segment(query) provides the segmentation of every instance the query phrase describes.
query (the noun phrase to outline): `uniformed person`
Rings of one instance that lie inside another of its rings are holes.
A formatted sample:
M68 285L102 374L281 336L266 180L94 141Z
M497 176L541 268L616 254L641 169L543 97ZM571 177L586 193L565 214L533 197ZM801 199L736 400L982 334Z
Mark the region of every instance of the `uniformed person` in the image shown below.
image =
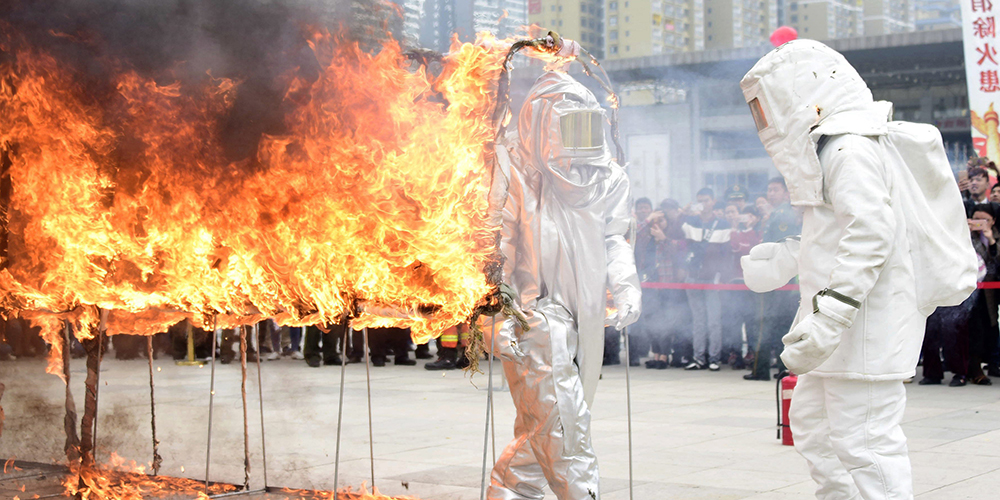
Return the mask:
M786 370L779 357L782 349L781 339L789 330L794 320L799 303L799 293L795 291L786 291L778 290L760 295L760 306L762 310L762 324L757 339L748 339L753 344L754 358L750 366L752 371L743 378L747 380L772 380L770 371L772 355L776 358L779 372ZM797 236L801 233L801 223L798 215L791 205L788 191L783 177L774 177L769 182L767 192L767 200L774 208L763 225L762 242L777 242L785 238Z

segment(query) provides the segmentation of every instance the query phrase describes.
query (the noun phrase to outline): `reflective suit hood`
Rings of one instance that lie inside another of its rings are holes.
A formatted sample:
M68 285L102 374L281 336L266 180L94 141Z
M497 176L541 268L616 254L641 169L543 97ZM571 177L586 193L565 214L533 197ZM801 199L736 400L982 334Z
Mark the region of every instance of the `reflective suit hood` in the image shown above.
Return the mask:
M585 205L593 201L593 197L601 193L596 187L608 177L613 160L604 138L604 111L591 91L572 77L562 72L548 72L540 77L531 88L519 115L518 130L535 132L521 135L519 147L521 157L529 160L527 166L542 173L552 181L559 197L575 206Z
M745 99L750 106L762 143L787 183L792 204L798 206L817 206L823 204L823 180L817 150L817 142L821 136L849 133L867 136L885 136L892 109L891 103L874 101L870 90L857 72L841 54L816 40L793 40L773 50L759 60L740 82Z

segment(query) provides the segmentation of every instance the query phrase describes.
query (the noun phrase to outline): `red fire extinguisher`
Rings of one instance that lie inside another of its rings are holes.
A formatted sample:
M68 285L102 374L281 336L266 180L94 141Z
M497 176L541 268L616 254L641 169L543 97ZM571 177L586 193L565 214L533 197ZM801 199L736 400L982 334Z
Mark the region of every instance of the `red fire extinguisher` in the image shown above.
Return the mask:
M782 444L788 446L793 446L793 438L789 423L789 414L793 391L797 383L797 377L791 374L787 374L778 380L776 392L777 392L778 415L777 430L777 438L782 440Z

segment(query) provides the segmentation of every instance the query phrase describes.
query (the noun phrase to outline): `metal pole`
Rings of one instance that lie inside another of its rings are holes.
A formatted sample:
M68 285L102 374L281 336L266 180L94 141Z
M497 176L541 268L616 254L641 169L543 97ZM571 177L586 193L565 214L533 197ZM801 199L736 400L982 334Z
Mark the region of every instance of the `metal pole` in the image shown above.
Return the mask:
M212 426L214 399L214 389L216 358L216 345L218 332L217 327L217 316L213 320L213 324L211 350L211 368L210 391L208 422L208 431L206 457L205 489L207 494L209 490L210 454L211 448Z
M248 416L246 396L247 364L247 352L248 348L247 339L247 333L253 331L253 327L248 325L239 327L240 335L240 351L241 373L241 393L243 413L244 460L244 491L249 491L250 467L249 451L248 432Z
M488 454L492 412L493 376L493 339L495 339L495 332L496 318L494 314L492 319L491 336L490 362L488 370L487 408L486 413L484 437L484 447L482 464L481 483L481 500L485 500L486 496L487 460Z
M366 366L367 390L368 415L369 427L369 433L370 455L372 486L373 492L375 487L374 459L373 432L371 393L370 361L369 342L367 327L363 328L363 337L365 346Z
M492 445L493 465L496 465L496 454L495 425L495 410L493 406L493 399L491 394L489 395L490 405L490 424ZM493 335L491 339L491 349L489 354L490 370L490 376L492 379L492 372L494 359L495 339L495 331L496 319L494 315L493 320L492 328ZM493 385L491 380L490 385L490 393L493 389ZM505 377L501 379L505 381Z
M625 341L626 365L625 363L626 382L627 414L628 448L629 477L628 481L629 487L629 499L633 500L633 457L631 407L630 374L630 356L628 326L622 329Z
M159 469L162 463L162 458L158 452L158 446L159 442L156 436L155 402L154 389L153 366L153 353L152 336L147 336L147 352L149 371L151 410L151 427L153 451L152 469L154 477L158 474Z
M334 500L338 500L339 463L343 412L344 391L346 367L346 358L342 364L339 398L335 454L334 495ZM348 334L352 329L349 322L344 330L342 345L346 346ZM346 348L344 350L346 355Z
M264 423L264 409L262 391L261 364L260 365L261 350L259 344L259 335L258 338L258 345L256 362L257 366L258 388L259 396L261 427L262 463L263 476L264 482L264 489L266 490L268 486L266 460L265 428Z

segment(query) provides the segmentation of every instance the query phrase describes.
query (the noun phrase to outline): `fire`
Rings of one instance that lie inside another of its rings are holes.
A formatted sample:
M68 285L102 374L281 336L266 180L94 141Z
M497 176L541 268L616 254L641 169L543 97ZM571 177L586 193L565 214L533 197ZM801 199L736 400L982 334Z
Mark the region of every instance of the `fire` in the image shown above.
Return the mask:
M78 338L93 337L103 309L108 333L152 334L188 316L201 326L246 324L268 317L296 325L337 322L362 302L370 305L353 324L410 327L420 342L466 319L490 289L482 271L493 249L495 231L486 218L491 167L487 149L496 131L490 117L496 102L495 87L508 43L454 44L439 74L404 66L400 46L391 40L374 56L327 33L315 33L309 44L322 67L317 79L291 78L283 102L286 132L262 137L254 157L236 161L228 160L219 134L241 82L207 76L199 83L157 82L111 60L114 80L96 85L42 50L27 46L10 27L0 25L0 51L11 55L0 64L0 147L10 184L3 204L8 242L0 278L0 308L39 323L55 347L64 321L74 322ZM372 314L381 307L396 314Z
M68 496L79 495L79 500L140 500L144 498L151 498L178 495L191 495L199 499L207 500L212 495L236 491L238 487L228 484L211 484L206 495L204 482L188 479L145 475L145 467L132 462L127 462L121 457L113 453L105 466L85 469L82 473L78 465L70 469L71 473L62 481ZM81 479L87 487L80 488Z

